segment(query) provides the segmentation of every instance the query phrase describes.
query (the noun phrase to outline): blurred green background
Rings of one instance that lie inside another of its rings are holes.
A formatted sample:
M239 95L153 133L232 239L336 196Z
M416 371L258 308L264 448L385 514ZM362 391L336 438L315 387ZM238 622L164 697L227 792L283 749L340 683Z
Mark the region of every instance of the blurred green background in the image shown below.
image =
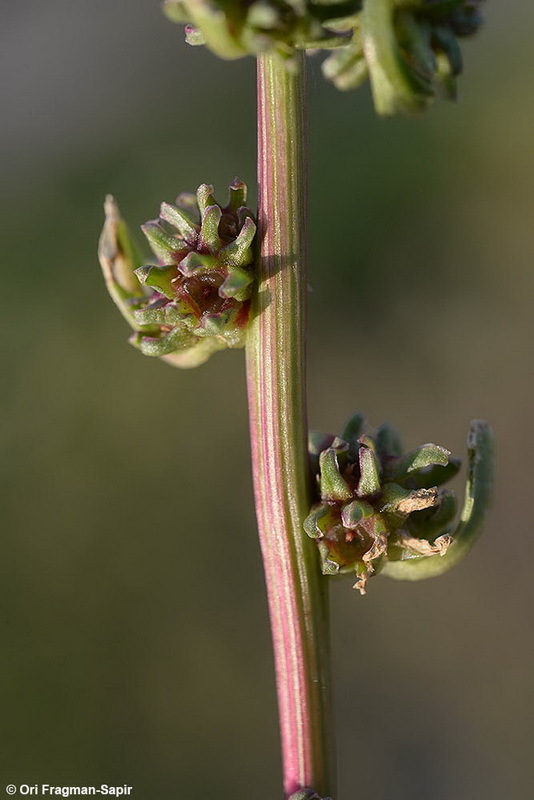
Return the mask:
M128 331L105 293L95 255L105 193L114 192L132 226L156 215L158 204L209 180L222 194L235 173L255 184L255 81L253 60L223 64L207 53L184 45L180 29L163 19L156 0L74 3L69 0L22 0L0 6L3 318L2 461L3 718L2 777L3 783L130 784L140 800L197 799L270 800L280 795L276 710L268 623L251 492L242 352L224 352L196 371L181 372L142 356L126 343ZM377 120L367 90L341 95L322 80L318 58L310 58L310 260L309 381L311 426L336 431L353 409L364 410L373 425L387 420L401 427L408 447L433 439L462 455L469 418L488 417L499 440L495 506L485 536L469 559L446 577L415 585L377 579L362 600L347 581L331 582L340 800L422 800L525 799L533 797L533 543L530 506L533 436L534 68L534 7L524 2L488 4L484 33L467 47L460 105L438 104L421 120Z

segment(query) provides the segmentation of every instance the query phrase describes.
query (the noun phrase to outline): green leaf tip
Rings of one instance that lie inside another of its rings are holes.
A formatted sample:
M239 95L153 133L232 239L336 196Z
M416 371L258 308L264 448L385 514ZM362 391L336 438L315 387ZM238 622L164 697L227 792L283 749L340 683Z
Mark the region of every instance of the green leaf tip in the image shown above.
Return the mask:
M452 491L437 487L458 472L459 461L452 458L448 450L438 445L426 444L403 455L399 435L390 426L382 425L374 436L362 434L363 416L355 415L343 429L344 439L324 434L310 435L310 460L317 477L318 497L304 523L304 531L317 542L323 574L352 574L357 577L355 587L364 595L369 578L379 573L398 579L416 580L441 574L455 564L469 551L480 532L491 493L493 462L493 438L488 423L478 420L471 423L468 439L468 473L464 505L458 524L454 526L457 503Z
M136 334L129 341L146 356L159 357L176 366L189 367L203 363L217 350L244 346L249 321L250 299L254 282L254 242L256 227L252 211L246 207L246 185L237 177L229 187L229 202L224 206L215 201L213 185L202 184L195 195L180 194L175 204L162 203L159 218L146 223L141 227L158 263L144 264L131 241L116 204L111 195L106 199L105 222L99 245L99 256L108 291Z

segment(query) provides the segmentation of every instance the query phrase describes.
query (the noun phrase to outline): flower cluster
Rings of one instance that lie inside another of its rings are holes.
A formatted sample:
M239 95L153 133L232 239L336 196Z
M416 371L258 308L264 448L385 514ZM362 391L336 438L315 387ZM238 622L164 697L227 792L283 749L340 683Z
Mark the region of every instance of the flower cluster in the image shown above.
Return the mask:
M480 8L483 0L166 0L164 7L168 16L175 21L186 23L186 39L191 44L205 44L221 58L238 58L245 55L273 51L286 59L289 66L296 49L333 49L323 64L323 74L341 90L358 88L369 76L377 111L382 114L413 113L424 109L437 94L453 100L456 96L456 79L462 70L462 57L459 40L477 32L482 23Z
M116 303L135 331L129 341L146 355L163 357L177 366L188 367L203 363L214 351L227 347L235 348L243 345L249 315L250 297L254 277L252 267L254 256L252 245L257 229L252 213L246 206L246 185L237 178L231 185L229 201L223 208L213 197L213 186L202 184L195 195L185 194L179 196L175 205L162 203L158 219L147 222L142 229L159 263L144 265L136 256L113 198L106 200L106 221L100 244L100 259L108 287Z
M413 113L424 109L432 98L439 93L450 99L456 98L456 78L462 71L462 55L458 39L476 34L482 23L480 8L482 0L381 0L367 0L353 30L352 41L329 56L323 64L323 73L340 89L356 89L369 75L377 111L382 114Z
M362 5L362 0L166 0L164 8L168 17L174 21L190 24L186 27L186 39L191 45L205 44L220 57L230 59L238 58L245 55L273 51L290 61L294 49L313 48L329 48L350 40L350 25ZM340 24L346 31L338 32Z
M324 574L353 573L357 578L355 586L363 595L369 576L381 571L398 578L416 579L439 573L457 561L466 548L458 546L460 539L472 541L479 528L488 499L491 480L491 433L485 423L478 421L472 423L468 444L470 469L464 509L459 526L454 531L452 525L456 512L456 499L451 491L438 488L458 472L460 464L446 449L434 444L425 444L405 454L398 435L389 425L382 425L373 437L363 433L364 419L358 413L348 423L340 437L315 434L311 437L310 456L317 479L317 489L320 499L312 508L304 523L305 532L317 541Z

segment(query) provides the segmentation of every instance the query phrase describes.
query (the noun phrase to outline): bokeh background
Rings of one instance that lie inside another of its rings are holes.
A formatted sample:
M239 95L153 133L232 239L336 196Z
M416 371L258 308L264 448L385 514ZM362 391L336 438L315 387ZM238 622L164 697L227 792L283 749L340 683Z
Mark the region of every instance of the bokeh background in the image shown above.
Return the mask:
M132 225L155 216L159 202L208 180L223 192L235 173L255 184L255 81L253 60L226 64L183 43L181 31L161 16L157 0L74 3L70 0L20 0L0 5L2 301L2 470L3 716L2 782L66 784L128 783L139 800L197 799L268 800L279 796L280 773L270 638L251 496L242 352L224 352L196 371L181 372L142 356L126 343L127 329L105 293L95 255L105 192L114 192ZM485 32L467 47L460 105L438 104L421 120L377 120L367 90L343 95L324 83L317 58L310 59L309 97L311 186L309 363L310 421L315 428L336 431L353 409L364 410L374 425L386 419L402 428L408 447L433 439L462 454L469 419L480 415L492 421L499 445L495 505L485 536L469 559L445 577L415 585L377 579L364 600L352 591L350 581L332 582L333 648L339 765L339 800L521 800L533 797L533 540L532 531L534 216L534 6L525 1L488 3Z

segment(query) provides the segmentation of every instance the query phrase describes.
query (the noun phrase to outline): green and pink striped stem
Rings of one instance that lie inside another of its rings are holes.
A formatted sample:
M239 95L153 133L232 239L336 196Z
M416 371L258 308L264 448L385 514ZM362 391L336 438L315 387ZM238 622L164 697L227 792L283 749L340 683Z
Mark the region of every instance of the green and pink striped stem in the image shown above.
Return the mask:
M310 509L310 472L308 463L305 369L306 221L306 183L305 56L299 53L295 71L288 71L278 58L264 54L258 58L258 132L259 228L260 239L259 278L253 301L253 320L247 344L247 371L256 509L267 586L273 641L279 707L285 796L307 786L323 796L332 792L331 775L332 750L329 731L327 586L320 573L316 548L303 531L303 521Z

